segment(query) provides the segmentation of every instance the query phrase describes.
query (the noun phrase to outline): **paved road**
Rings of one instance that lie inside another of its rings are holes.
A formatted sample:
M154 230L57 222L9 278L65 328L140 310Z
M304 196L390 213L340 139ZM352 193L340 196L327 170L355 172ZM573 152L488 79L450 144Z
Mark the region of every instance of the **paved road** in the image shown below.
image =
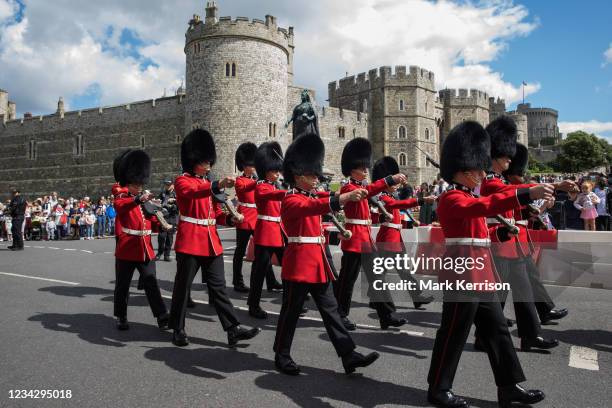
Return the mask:
M0 243L0 351L0 406L151 407L328 406L400 406L419 407L428 406L425 400L426 378L435 331L440 318L440 304L435 304L422 311L416 311L407 304L400 304L399 312L411 322L399 331L381 331L372 312L361 299L355 299L352 317L362 326L352 335L362 352L377 351L381 353L380 361L356 375L346 376L315 311L310 311L300 322L294 344L293 358L303 367L303 375L296 378L282 375L274 371L272 346L277 314L280 308L280 295L264 293L263 308L273 313L266 322L251 319L245 311L245 297L229 290L243 325L261 325L263 332L249 344L234 350L227 349L225 335L213 310L206 304L207 296L203 284L195 284L193 295L200 304L188 316L187 328L192 344L184 349L170 344L171 333L158 331L143 293L133 288L128 312L131 328L126 332L116 332L112 315L112 299L114 275L113 239L91 241L27 242L26 251L15 253L6 250L6 243ZM537 407L610 407L612 375L612 292L598 289L568 288L550 288L558 293L557 304L570 308L570 315L558 325L545 327L545 335L560 338L561 346L549 353L518 353L530 385L544 390L549 398ZM475 407L496 407L495 387L486 356L472 351L469 343L461 361L455 385L455 392L468 396ZM9 389L44 389L71 390L73 398L61 400L9 399ZM175 263L158 262L158 277L168 305L175 271ZM225 248L234 247L233 230L222 231ZM231 252L226 251L226 279L231 280ZM339 253L335 253L335 261L339 266Z

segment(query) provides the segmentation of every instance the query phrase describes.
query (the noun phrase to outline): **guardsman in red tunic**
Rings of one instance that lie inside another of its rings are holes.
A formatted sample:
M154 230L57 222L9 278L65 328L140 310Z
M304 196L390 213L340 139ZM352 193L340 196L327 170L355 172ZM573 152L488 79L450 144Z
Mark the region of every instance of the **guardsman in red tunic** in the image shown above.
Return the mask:
M402 200L396 199L395 194L399 185L388 186L380 195L380 200L383 204L386 210L392 215L393 219L380 219L380 227L376 239L378 250L378 256L394 258L398 253L405 253L406 249L401 236L402 224L400 210L416 207L428 203L433 203L437 197L431 196L417 199L413 198ZM372 178L373 182L383 179L388 176L399 173L399 166L397 162L393 157L386 156L376 161L372 170ZM421 290L417 288L409 293L412 299L415 308L419 309L422 305L427 304L434 300L432 296L423 296ZM414 282L417 286L417 282L412 274L398 271L402 279Z
M372 223L368 201L364 200L357 202L349 202L344 208L346 229L352 232L351 238L341 242L342 255L340 272L338 281L334 288L339 307L339 312L347 330L355 330L356 325L348 319L354 285L362 267L371 286L375 279L373 272L373 253L375 249L371 234L371 227ZM340 193L345 193L362 188L368 190L368 198L377 195L388 187L397 184L406 182L406 177L402 174L391 175L368 185L366 181L371 164L372 148L370 142L364 138L354 138L345 145L341 159L342 171L345 177L350 177L350 181L341 188ZM400 319L394 316L395 307L388 293L381 291L377 291L375 296L380 296L383 301L374 301L370 303L376 309L382 329L386 329L390 326L398 327L406 323L405 319Z
M444 233L446 244L445 259L472 259L471 266L463 269L451 268L439 272L439 283L455 285L463 281L477 285L500 282L494 264L491 260L490 242L486 219L534 199L550 197L553 191L550 186L543 185L495 194L485 197L478 197L472 191L482 180L491 163L490 153L491 143L488 135L479 123L466 121L454 128L445 139L441 154L441 176L452 185L449 190L439 197L437 210L440 224ZM458 408L469 407L467 401L452 392L453 381L464 346L472 325L475 324L489 359L498 389L499 407L509 408L514 401L532 405L544 399L544 394L538 390L525 390L517 384L525 380L498 298L499 294L490 288L476 286L474 291L461 290L457 287L451 287L444 291L441 325L436 334L428 378L428 401L436 406Z
M242 272L243 260L248 244L250 237L253 236L257 219L257 208L255 202L255 190L257 183L257 176L255 172L254 158L257 147L253 142L245 142L240 145L235 154L235 166L243 173L236 178L235 189L238 202L238 206L237 210L242 214L244 218L243 222L236 224L236 246L233 259L233 286L235 291L243 293L249 293L249 288L245 286Z
M259 328L247 329L241 326L237 318L232 304L226 292L224 269L223 249L216 227L217 222L227 223L226 216L217 202L213 201L213 192L234 186L235 180L232 176L211 183L206 177L216 160L216 150L213 138L207 130L195 129L186 136L181 146L181 163L185 173L175 179L175 188L179 213L179 220L175 245L177 268L172 298L170 325L173 330L173 343L178 346L185 346L189 344L184 328L189 289L198 270L200 267L208 288L210 303L215 309L222 325L228 336L228 344L233 347L238 341L252 338L259 333ZM235 222L242 222L238 218Z
M112 186L111 190L111 194L115 197L122 193L126 193L128 192L127 188L123 187L119 184L119 165L120 167L122 157L128 153L133 149L127 149L115 158L113 162L113 173L116 183ZM114 233L116 242L118 241L118 237L121 233L121 224L117 216L115 219L115 229Z
M305 298L310 293L320 313L328 335L337 353L342 359L346 374L354 372L356 368L368 366L378 358L378 353L371 353L365 356L355 351L355 345L344 325L339 314L331 283L334 277L325 253L322 215L339 210L346 202L363 200L367 195L367 190L358 188L344 194L336 195L317 193L316 186L322 173L324 154L324 144L317 134L305 134L296 139L288 149L283 166L284 179L294 188L288 192L282 202L281 216L286 229L288 242L282 262L283 300L277 327L274 345L276 367L282 372L291 375L299 375L300 369L290 356L292 341Z
M535 306L542 325L546 324L553 320L557 320L565 317L568 313L567 308L555 309L555 304L540 279L538 269L532 257L533 245L526 223L533 216L527 206L514 209L514 217L516 224L520 229L518 240L522 243L527 243L530 254L525 259L526 267L533 292ZM513 185L519 185L524 184L524 175L527 169L528 163L528 148L518 142L516 152L507 170L503 172L504 177Z
M125 191L117 190L118 194L115 198L115 206L117 214L117 219L121 226L121 233L117 238L115 255L116 259L115 266L116 278L114 296L114 314L117 318L117 329L122 330L128 330L127 311L130 285L135 268L139 271L147 299L160 328L165 330L168 326L168 313L162 298L156 276L155 255L151 242L152 219L143 212L142 204L154 197L149 193L143 193L143 186L148 183L151 171L151 162L149 157L143 150L130 150L122 155L117 165L116 175L120 185Z
M283 253L285 245L280 213L281 209L281 202L287 191L278 187L278 183L283 160L281 146L276 142L265 142L257 149L254 160L257 173L261 179L257 184L254 195L258 213L254 236L255 251L250 280L250 290L248 298L249 314L256 318L263 319L267 318L267 314L260 306L260 302L264 279L272 272L272 256L276 255L278 261L282 262ZM282 285L275 280L267 282L269 291L282 289Z

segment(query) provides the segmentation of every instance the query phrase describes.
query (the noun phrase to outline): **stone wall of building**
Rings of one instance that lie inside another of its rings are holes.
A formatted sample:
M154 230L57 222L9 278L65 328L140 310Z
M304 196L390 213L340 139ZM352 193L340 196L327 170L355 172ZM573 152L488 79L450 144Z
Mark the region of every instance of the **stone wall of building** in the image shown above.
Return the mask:
M561 134L559 133L558 122L558 111L548 108L532 108L529 103L517 105L517 112L519 112L526 115L528 120L528 136L529 144L533 146L538 146L541 142L543 138L550 138L554 139L553 145L561 141Z

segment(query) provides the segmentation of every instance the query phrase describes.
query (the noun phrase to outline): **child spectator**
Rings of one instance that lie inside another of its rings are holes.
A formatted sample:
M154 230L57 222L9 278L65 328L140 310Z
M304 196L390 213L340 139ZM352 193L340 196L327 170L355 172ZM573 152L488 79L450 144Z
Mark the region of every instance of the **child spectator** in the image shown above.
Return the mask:
M599 198L596 194L592 192L593 184L589 181L584 181L581 186L581 192L576 199L574 206L581 211L580 218L582 218L584 222L584 229L590 231L596 231L595 221L598 215L596 205L599 204Z

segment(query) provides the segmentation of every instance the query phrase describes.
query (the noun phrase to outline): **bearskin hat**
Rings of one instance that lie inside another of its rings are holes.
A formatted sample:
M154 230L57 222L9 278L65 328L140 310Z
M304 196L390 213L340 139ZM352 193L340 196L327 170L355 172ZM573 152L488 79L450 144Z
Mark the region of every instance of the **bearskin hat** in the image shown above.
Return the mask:
M209 162L212 168L216 161L216 149L213 137L208 131L201 129L194 129L185 137L181 145L181 163L183 171L191 173L195 165L205 162Z
M314 133L307 133L295 139L292 144L288 147L283 163L283 176L285 181L292 185L295 184L295 176L309 174L315 175L320 178L323 174L323 164L325 153L324 143L318 135Z
M493 159L503 157L507 157L512 158L516 152L516 146L518 135L516 123L511 117L502 115L490 123L486 128L486 130L490 137L491 145L491 156Z
M527 147L520 143L516 143L516 151L515 155L511 158L511 162L508 169L504 173L505 176L512 175L523 176L527 168L528 164L528 151Z
M372 181L376 181L384 178L390 175L394 175L399 173L399 166L397 162L393 157L389 156L385 156L375 162L372 171Z
M470 170L482 170L487 171L491 165L491 159L490 154L491 148L491 144L489 136L485 130L479 123L472 121L466 121L461 123L451 130L446 138L442 147L440 165L440 169L441 175L447 182L452 183L454 174L458 172Z
M260 145L255 153L254 160L255 167L259 178L264 179L268 171L281 171L283 164L283 155L281 146L278 142L272 141L274 142L265 142Z
M251 142L245 142L240 145L236 151L235 156L235 164L237 168L242 172L246 166L254 166L254 160L255 154L257 150L257 146Z
M149 182L151 171L151 160L148 154L142 150L132 150L125 153L120 161L118 173L118 180L121 186L126 186L129 184L140 184L144 185Z
M125 155L132 151L132 149L126 149L117 156L115 158L113 161L113 175L116 182L120 181L119 180L119 171L122 159Z
M341 158L341 169L344 176L348 177L353 169L361 167L371 168L372 152L372 145L368 139L358 137L349 141L344 147Z

